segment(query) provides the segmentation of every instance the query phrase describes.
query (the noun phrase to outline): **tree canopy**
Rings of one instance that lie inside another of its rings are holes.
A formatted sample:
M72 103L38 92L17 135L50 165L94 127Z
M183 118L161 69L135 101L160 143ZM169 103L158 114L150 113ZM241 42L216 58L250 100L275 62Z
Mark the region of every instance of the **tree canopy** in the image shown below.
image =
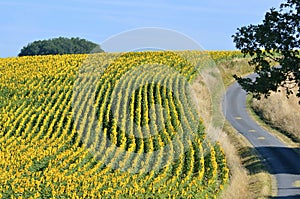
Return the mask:
M249 64L254 67L254 71L259 75L254 81L249 78L244 78L234 75L235 78L245 90L253 94L255 98L259 99L263 96L268 97L272 91L278 92L281 87L285 88L287 95L294 94L298 97L300 97L300 60L299 55L300 43L299 39L300 21L300 0L288 0L281 4L279 9L271 8L265 15L265 17L262 23L257 25L250 25L239 28L233 38L237 48L241 50L244 55L250 55L251 57ZM272 62L278 63L277 67L272 67ZM296 93L292 91L296 89Z
M17 55L20 56L43 55L66 54L82 54L99 52L103 52L99 45L96 44L87 40L78 38L79 37L73 38L68 39L70 38L58 37L60 38L56 38L45 40L41 40L35 41L22 48L20 53Z

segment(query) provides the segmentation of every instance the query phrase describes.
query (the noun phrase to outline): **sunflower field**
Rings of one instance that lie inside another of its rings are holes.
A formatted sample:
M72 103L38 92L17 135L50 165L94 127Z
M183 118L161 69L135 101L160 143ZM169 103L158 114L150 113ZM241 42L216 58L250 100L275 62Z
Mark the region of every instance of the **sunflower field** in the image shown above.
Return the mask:
M198 75L196 63L191 61L197 52L175 52L167 51L152 52L105 53L86 55L59 55L6 58L0 58L0 198L216 198L229 181L229 170L227 166L225 154L218 143L212 143L207 137L202 120L195 108L193 98L190 94L190 85ZM214 61L231 56L240 56L239 52L226 52L216 51L207 53Z

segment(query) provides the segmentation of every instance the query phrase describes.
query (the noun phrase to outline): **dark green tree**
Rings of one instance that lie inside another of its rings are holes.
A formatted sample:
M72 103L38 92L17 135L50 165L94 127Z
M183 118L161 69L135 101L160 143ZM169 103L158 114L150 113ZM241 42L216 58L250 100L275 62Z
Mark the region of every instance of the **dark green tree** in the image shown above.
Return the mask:
M300 20L300 0L288 0L281 4L279 9L275 9L273 8L265 14L265 17L262 23L257 25L250 25L239 28L237 32L233 37L236 47L241 50L244 55L250 55L251 57L249 64L254 67L254 71L259 75L254 81L249 78L244 78L234 75L235 78L244 89L252 94L256 98L260 100L261 96L268 97L272 91L278 92L281 87L285 88L287 95L294 94L298 97L300 97L300 66L299 51L300 47L299 38L300 37L299 32L300 28L299 24ZM272 62L278 63L278 66L272 68ZM296 93L293 92L293 88L298 88Z
M41 40L35 41L22 48L20 53L17 55L20 56L45 55L64 54L83 54L90 53L103 52L99 45L96 44L87 40L78 38L68 38L60 37L58 38L51 39L45 40Z

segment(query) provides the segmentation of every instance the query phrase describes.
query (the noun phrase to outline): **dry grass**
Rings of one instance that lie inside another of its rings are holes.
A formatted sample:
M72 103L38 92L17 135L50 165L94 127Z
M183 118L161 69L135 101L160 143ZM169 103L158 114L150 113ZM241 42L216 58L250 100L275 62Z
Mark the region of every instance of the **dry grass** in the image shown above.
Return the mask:
M300 142L300 127L299 123L300 119L300 106L298 103L299 99L294 95L286 98L285 92L279 92L277 93L272 93L270 97L266 99L257 100L253 99L251 105L253 109L259 116L263 120L267 123L272 127L278 130L293 140L293 141Z

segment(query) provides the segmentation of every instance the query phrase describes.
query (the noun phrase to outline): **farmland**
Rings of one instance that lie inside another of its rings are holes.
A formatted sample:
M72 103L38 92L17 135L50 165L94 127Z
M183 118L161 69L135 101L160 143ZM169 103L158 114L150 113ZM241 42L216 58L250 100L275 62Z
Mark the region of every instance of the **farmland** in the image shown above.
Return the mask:
M151 197L215 198L229 181L229 173L224 152L218 143L214 143L209 140L201 117L194 106L194 102L190 93L190 86L198 75L198 67L182 57L192 57L199 52L167 52L158 52L107 53L88 55L58 55L9 58L0 58L0 196L18 198L72 198ZM217 61L226 57L239 56L229 52L209 52L213 60Z

